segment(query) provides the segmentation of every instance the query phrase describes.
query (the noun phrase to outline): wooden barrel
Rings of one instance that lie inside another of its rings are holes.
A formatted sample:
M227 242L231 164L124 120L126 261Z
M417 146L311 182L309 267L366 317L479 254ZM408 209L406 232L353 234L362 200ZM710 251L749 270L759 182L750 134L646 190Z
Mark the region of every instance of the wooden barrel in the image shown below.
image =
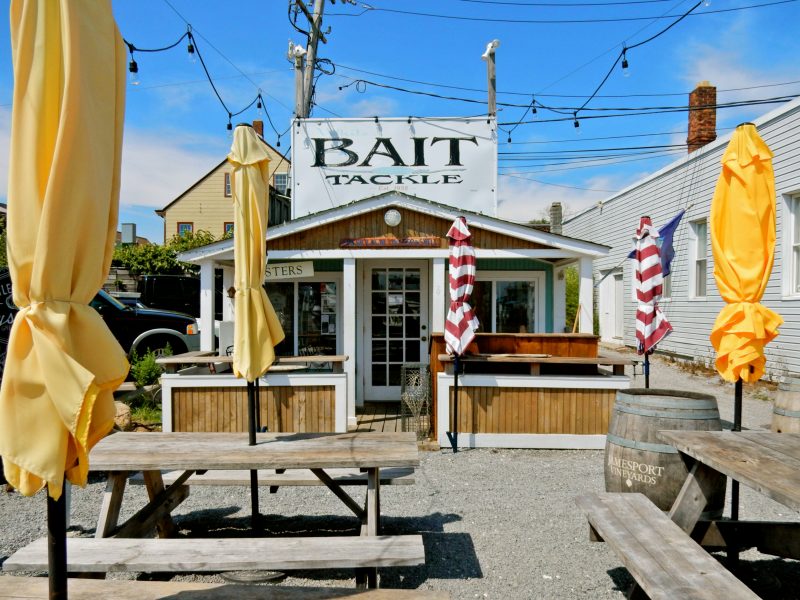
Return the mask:
M722 427L716 399L711 395L663 389L626 389L617 392L605 449L605 478L606 490L612 492L640 492L647 496L662 510L670 509L688 474L687 468L676 449L659 438L658 430L689 430L720 431ZM716 518L721 516L725 498L725 480L721 479L720 488L714 493L704 514L704 518Z
M772 432L800 433L800 379L796 378L788 378L779 384L774 404L771 427Z

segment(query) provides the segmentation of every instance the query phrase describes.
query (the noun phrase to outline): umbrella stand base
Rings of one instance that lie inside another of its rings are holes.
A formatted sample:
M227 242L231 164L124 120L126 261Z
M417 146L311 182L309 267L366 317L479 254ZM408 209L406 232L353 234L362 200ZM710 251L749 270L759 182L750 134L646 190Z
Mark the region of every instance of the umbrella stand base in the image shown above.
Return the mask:
M286 578L286 573L280 571L260 570L242 571L220 572L220 576L225 580L234 583L245 584L271 582L277 582Z
M446 434L450 442L453 452L456 453L458 452L458 447L457 440L458 432L453 432L447 431Z

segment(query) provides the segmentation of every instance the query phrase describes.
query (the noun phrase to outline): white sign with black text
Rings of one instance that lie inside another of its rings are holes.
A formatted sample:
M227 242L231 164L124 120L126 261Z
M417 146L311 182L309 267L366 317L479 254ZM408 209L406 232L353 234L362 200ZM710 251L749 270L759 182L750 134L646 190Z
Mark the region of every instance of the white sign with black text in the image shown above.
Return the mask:
M296 279L314 276L314 270L313 261L303 261L301 262L291 262L271 264L267 265L265 273L265 282L269 282L279 280Z
M485 118L373 118L357 119L298 119L292 127L292 177L293 219L387 192L400 192L451 206L496 216L497 160L497 139L494 120Z

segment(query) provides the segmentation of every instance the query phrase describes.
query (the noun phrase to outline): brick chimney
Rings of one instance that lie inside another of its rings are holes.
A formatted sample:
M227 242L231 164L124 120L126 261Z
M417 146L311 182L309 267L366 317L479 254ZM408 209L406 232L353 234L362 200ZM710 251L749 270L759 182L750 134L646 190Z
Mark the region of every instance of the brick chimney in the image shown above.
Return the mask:
M553 202L550 207L550 233L561 234L562 232L563 212L561 202Z
M716 88L707 81L701 81L689 96L689 110L687 143L689 154L716 139ZM709 107L707 108L694 108L696 107Z
M255 131L259 136L263 138L263 121L261 120L255 120L252 122L252 126Z

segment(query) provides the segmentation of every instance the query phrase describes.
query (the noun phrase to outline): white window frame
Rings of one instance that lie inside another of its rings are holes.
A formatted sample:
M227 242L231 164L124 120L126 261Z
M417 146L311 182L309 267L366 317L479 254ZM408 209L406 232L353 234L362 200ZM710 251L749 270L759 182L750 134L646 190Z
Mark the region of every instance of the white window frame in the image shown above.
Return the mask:
M661 300L668 302L672 300L672 273L663 277L662 292Z
M524 281L536 283L536 312L534 321L537 333L542 333L546 331L545 309L546 296L545 292L546 274L542 271L482 271L478 270L476 274L476 282L491 282L491 322L493 326L496 322L497 299L496 281L502 281L522 282ZM484 328L483 323L478 332L490 332L494 329ZM446 299L449 306L449 293Z
M783 195L783 217L781 221L783 233L782 238L782 256L780 262L782 273L782 298L787 299L800 299L800 266L798 262L800 258L795 256L795 249L800 247L800 236L795 240L795 223L800 220L800 191Z
M277 172L273 174L273 180L275 189L282 195L286 195L289 188L289 176L288 172ZM285 184L283 188L278 187L278 177L285 177Z
M709 234L708 227L708 219L704 218L691 221L689 224L689 238L688 242L689 250L689 267L688 296L690 300L706 300L708 292L708 238ZM697 285L698 263L703 260L705 264L705 290L703 295L698 294ZM697 228L702 224L705 231L705 236L702 241L698 239Z

